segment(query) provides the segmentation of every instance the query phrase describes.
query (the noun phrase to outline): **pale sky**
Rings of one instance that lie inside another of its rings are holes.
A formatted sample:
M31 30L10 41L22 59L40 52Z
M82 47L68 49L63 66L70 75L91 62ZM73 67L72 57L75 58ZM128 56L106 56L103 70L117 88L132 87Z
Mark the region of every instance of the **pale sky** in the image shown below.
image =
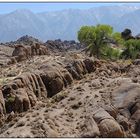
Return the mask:
M31 11L36 13L38 12L51 11L55 11L67 9L87 9L95 7L104 6L122 5L126 4L129 5L133 5L140 6L140 3L113 3L114 2L110 3L109 2L107 3L100 3L102 2L98 3L93 2L91 3L63 3L65 2L61 3L53 3L47 2L49 3L0 3L0 14L7 13L11 12L18 9L26 9L31 10Z

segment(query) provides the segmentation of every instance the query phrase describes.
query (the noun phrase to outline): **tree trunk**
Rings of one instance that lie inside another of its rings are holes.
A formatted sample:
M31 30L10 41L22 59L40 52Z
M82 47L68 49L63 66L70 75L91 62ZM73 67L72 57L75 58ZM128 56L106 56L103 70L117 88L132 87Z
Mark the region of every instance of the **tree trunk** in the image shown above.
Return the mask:
M100 51L98 46L97 48L97 51L96 54L97 52L96 56L98 60L100 56Z

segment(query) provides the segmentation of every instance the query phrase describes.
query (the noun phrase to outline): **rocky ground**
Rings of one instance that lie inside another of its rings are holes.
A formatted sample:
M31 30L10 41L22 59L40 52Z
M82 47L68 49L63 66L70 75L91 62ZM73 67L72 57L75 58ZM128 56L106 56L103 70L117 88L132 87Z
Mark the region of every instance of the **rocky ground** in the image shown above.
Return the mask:
M1 122L0 137L102 137L130 137L135 138L140 137L140 71L139 73L140 65L140 60L130 61L123 61L113 62L102 60L98 60L88 57L79 50L63 51L58 53L53 52L40 55L36 53L29 58L28 57L21 61L6 65L2 65L0 79L1 86L0 95L0 108Z

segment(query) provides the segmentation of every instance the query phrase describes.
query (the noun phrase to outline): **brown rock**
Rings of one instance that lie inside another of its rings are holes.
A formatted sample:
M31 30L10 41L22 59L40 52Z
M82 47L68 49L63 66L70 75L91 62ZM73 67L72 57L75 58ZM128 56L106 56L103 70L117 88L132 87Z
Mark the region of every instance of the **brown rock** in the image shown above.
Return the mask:
M100 132L101 136L104 137L124 137L124 133L120 126L119 125L111 115L110 117L110 114L106 112L103 108L99 108L98 110L93 113L93 117L98 125Z
M28 110L31 106L30 101L28 97L28 95L25 89L18 89L16 92L14 104L14 111L17 112L15 111L19 112L23 112Z
M130 84L126 83L128 84L122 84L122 86L115 90L115 92L111 95L114 95L114 105L119 108L119 112L128 119L129 119L129 122L131 122L131 130L136 133L138 133L137 131L138 125L139 127L140 113L140 95L139 97L140 90L140 86L138 84L134 83L128 83Z
M99 129L102 136L102 137L115 138L120 138L124 137L124 133L119 125L115 120L111 119L105 119L101 121L99 125Z
M67 65L69 66L66 66L66 68L72 76L74 80L75 79L78 80L82 79L82 78L77 72L74 67L70 66L72 65Z
M63 72L64 77L63 75L65 83L65 86L68 85L69 85L73 82L73 78L71 74L66 70L65 73L63 70L64 74Z
M5 103L2 92L0 89L0 114L5 114L6 113L5 104Z
M23 45L25 46L21 45L16 45L14 50L12 54L12 55L18 62L21 61L25 60L31 57L31 56L38 55L44 55L48 53L48 51L46 47L42 45L38 44L40 43L34 43L36 44L32 44L31 46Z
M93 113L93 117L98 124L103 120L106 119L113 119L112 115L111 117L110 114L106 112L103 108L99 108L98 110Z
M40 68L42 71L42 73L40 75L43 82L48 92L48 97L51 97L62 90L63 89L64 83L62 75L60 75L60 71L54 67L47 65L45 65Z
M15 49L12 54L12 56L16 56L15 57L18 62L21 61L28 59L27 58L27 51L25 47L21 45L17 45L16 44Z
M118 113L118 109L111 105L107 105L103 108L115 119L116 119Z
M51 94L51 96L47 95L50 97L54 95L62 90L64 86L63 80L59 77L56 78L50 81L49 86L48 84L49 91Z
M123 126L124 130L127 130L125 131L129 130L130 125L128 119L122 115L118 115L117 118L117 122L121 125Z
M140 59L137 59L132 62L134 66L135 65L140 65Z
M98 127L96 123L92 117L88 117L85 119L84 126L82 129L82 132L81 137L88 138L94 138L99 136L100 134L99 128Z
M85 64L86 68L88 72L89 73L94 72L96 68L95 65L94 61L90 59L86 59L83 61Z

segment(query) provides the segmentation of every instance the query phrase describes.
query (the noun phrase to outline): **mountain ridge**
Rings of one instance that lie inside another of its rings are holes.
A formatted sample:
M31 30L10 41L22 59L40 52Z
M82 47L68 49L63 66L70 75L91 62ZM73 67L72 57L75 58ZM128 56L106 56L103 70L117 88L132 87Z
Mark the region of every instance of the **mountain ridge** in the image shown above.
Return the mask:
M80 9L68 9L59 11L35 13L27 9L22 9L16 10L7 14L1 14L0 17L0 25L1 29L0 36L0 42L4 42L16 40L22 36L27 35L33 36L43 41L58 39L67 40L77 40L77 32L80 28L81 26L86 25L107 24L113 26L115 31L121 31L125 28L131 28L134 34L138 34L140 32L139 27L140 23L139 21L140 11L139 13L140 7L138 6L128 6L123 5L119 6L104 6L87 9L82 10ZM135 17L135 20L132 19Z

